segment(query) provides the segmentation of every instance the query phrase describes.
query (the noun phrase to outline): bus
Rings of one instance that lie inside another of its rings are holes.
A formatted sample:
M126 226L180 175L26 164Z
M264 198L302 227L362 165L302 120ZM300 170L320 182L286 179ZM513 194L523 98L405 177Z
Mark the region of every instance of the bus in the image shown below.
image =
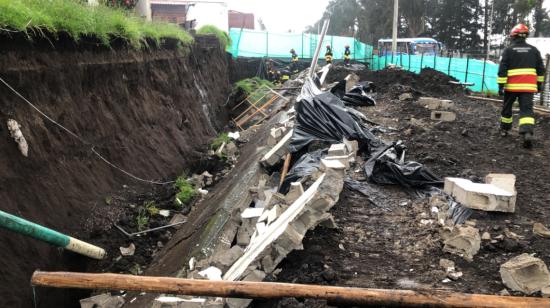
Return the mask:
M442 47L442 44L434 39L430 38L398 38L397 41L397 54L403 54L418 55L422 54L430 56L437 55L440 51ZM379 55L383 56L392 54L392 39L380 39L378 42Z

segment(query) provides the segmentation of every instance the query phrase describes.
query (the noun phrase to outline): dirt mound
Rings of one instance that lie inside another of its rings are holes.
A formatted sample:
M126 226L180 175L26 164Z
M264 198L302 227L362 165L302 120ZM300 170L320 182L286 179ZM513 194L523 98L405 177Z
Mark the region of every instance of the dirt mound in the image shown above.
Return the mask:
M378 92L384 94L392 94L403 93L404 88L416 92L420 95L428 95L437 97L463 95L467 92L462 86L448 83L451 81L457 81L457 80L443 73L430 68L425 68L418 74L404 70L396 69L385 69L378 71L363 70L361 71L351 71L343 66L336 66L331 69L327 78L330 83L344 79L349 74L353 72L359 76L361 81L371 81L375 83Z
M169 49L135 51L124 47L112 49L100 48L93 44L77 45L61 36L54 45L46 39L31 42L15 35L11 37L0 37L0 76L52 118L83 138L88 144L82 143L45 119L2 85L0 92L0 195L3 210L84 240L99 243L93 233L119 234L111 225L124 213L114 203L105 202L124 187L135 192L148 191L151 186L138 185L135 181L102 161L90 152L93 144L96 151L121 168L145 179L170 180L186 170L191 170L201 158L208 142L226 122L223 104L229 91L227 61L223 52L217 48L204 48L197 44L190 51ZM29 280L33 270L83 270L91 264L90 260L37 241L5 231L0 231L0 274L6 283L0 285L0 307L31 307L33 298ZM71 307L77 305L80 294L70 291L38 288L36 296L39 307ZM18 121L29 146L29 156L23 158L5 125L9 118ZM89 217L103 217L104 221L89 222ZM108 247L110 256L120 253Z

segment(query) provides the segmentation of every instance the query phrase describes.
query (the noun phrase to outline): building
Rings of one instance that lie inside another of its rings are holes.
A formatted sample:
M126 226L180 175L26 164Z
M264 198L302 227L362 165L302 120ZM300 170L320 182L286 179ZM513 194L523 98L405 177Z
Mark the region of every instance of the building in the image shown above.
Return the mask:
M136 7L136 11L140 16L153 21L162 21L174 23L190 28L199 28L205 25L213 25L225 31L228 31L228 8L227 1L211 0L199 0L195 1L183 0L140 0Z
M250 13L245 13L237 11L231 10L229 10L229 28L239 28L250 29L254 30L255 28L255 23L254 14Z

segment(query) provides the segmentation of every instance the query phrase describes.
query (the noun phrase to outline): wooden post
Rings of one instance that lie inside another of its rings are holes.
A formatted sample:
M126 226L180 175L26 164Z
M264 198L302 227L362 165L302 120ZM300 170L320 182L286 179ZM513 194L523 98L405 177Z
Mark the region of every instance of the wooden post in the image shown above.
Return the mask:
M288 172L290 166L291 158L292 157L290 153L289 152L286 156L283 167L281 173L280 179L279 188L281 187L285 179Z
M497 307L501 308L542 307L550 307L550 299L546 298L503 296L455 293L433 290L416 291L408 290L390 290L310 285L264 282L194 280L177 278L139 276L119 274L98 274L63 272L47 272L35 271L31 279L32 285L49 287L112 290L119 290L199 296L261 299L292 297L321 299L336 303L344 303L356 305L418 307Z

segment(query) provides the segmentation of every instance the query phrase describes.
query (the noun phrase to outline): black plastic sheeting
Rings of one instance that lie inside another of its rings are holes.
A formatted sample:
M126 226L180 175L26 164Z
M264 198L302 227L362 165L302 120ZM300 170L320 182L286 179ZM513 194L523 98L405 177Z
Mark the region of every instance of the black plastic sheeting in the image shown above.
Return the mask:
M364 165L364 170L367 176L370 181L379 184L398 184L407 188L418 189L425 188L429 186L443 187L443 180L434 174L427 168L418 162L410 161L405 162L400 159L404 153L405 149L404 145L399 141L380 149L375 153L371 157Z
M296 182L303 178L312 174L319 169L321 159L327 154L328 150L326 149L322 149L307 153L306 153L300 157L300 159L295 162L293 166L289 171L279 189L280 193L286 194L288 191L292 182Z
M354 86L347 92L345 92L346 86L346 80L342 80L335 86L331 89L331 93L332 93L342 100L346 106L375 106L376 102L374 98L367 93L375 92L375 87L373 83L368 81L359 83Z
M344 138L351 140L357 140L361 149L372 147L374 142L377 146L379 140L361 123L360 119L347 109L339 98L330 92L326 92L316 96L304 98L297 103L295 107L296 113L296 123L289 147L290 153L295 153L306 147L313 142L323 142L328 144L341 143Z

